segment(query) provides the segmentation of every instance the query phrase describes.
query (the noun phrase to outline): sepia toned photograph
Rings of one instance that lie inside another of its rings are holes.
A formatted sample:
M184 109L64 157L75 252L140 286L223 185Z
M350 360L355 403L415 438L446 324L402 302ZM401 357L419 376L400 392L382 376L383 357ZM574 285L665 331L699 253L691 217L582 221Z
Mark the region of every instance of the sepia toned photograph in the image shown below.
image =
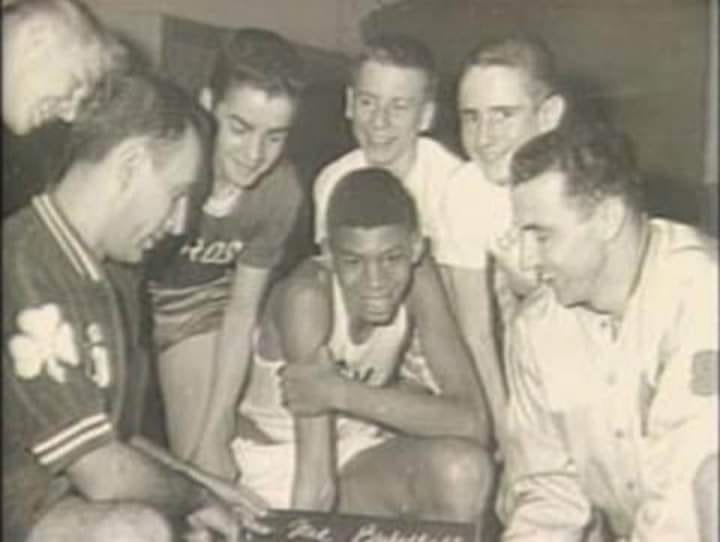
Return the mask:
M3 246L2 541L18 542L719 542L718 211L718 0L2 0Z

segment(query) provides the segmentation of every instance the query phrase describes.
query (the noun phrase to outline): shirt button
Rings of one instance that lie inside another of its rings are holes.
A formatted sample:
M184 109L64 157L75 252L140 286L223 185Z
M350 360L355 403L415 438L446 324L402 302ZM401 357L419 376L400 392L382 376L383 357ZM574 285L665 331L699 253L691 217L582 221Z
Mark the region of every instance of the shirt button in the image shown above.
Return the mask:
M616 438L621 439L625 437L625 434L623 430L619 429L617 430L616 430L614 434Z
M616 383L616 379L615 375L611 374L607 376L606 381L608 385L609 386L613 387Z
M632 482L627 482L626 486L629 491L633 492L635 489L635 484Z

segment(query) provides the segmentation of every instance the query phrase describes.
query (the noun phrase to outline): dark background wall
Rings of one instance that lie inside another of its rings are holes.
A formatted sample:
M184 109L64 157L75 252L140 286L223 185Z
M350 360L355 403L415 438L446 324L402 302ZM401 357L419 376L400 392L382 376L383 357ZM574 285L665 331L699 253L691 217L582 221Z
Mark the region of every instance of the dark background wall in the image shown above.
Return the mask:
M657 212L697 223L712 221L710 202L715 202L716 171L708 173L705 143L708 124L709 37L711 0L282 0L209 0L199 3L188 0L136 1L87 0L103 21L126 37L150 63L167 72L194 93L206 78L216 46L232 28L256 24L280 31L297 43L310 66L313 80L298 127L291 141L291 152L298 159L308 186L320 166L353 145L341 112L346 64L364 37L384 31L401 31L424 39L433 49L442 73L440 113L433 135L459 151L455 110L455 79L463 57L477 42L509 33L532 33L543 37L555 52L561 70L573 84L582 99L616 119L633 137L650 186L651 203ZM42 150L29 152L11 151L12 156L30 155L33 167L45 158L63 130L45 130L42 141L25 147ZM43 176L30 173L33 180Z

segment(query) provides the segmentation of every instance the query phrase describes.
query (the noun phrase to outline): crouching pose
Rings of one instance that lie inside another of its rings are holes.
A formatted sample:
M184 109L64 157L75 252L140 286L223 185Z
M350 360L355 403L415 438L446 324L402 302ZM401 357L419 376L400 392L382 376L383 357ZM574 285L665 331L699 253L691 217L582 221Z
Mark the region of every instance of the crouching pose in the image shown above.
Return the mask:
M393 175L381 169L371 168L353 171L342 179L329 200L327 249L330 259L310 259L272 290L255 344L255 362L247 391L240 406L242 425L232 447L242 470L242 480L277 507L330 510L336 502L342 512L479 522L492 486L493 465L485 448L488 438L486 405L467 350L453 321L438 318L438 303L447 303L441 291L417 283L410 291L414 270L424 250L413 200ZM409 367L402 353L415 326L427 355L427 366Z

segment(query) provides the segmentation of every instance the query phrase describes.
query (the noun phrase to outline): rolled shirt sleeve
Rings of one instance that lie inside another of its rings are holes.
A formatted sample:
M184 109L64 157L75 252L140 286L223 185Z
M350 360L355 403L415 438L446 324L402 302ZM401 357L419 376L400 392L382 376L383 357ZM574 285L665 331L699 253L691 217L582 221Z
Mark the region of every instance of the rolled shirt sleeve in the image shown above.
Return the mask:
M644 463L648 492L636 515L632 540L638 542L662 540L670 542L699 540L692 487L696 473L705 458L718 452L718 308L717 269L704 254L687 255L696 262L683 265L697 272L682 279L674 290L682 301L677 307L673 322L661 344L660 354L663 360L658 372L655 394L649 409L647 455Z

